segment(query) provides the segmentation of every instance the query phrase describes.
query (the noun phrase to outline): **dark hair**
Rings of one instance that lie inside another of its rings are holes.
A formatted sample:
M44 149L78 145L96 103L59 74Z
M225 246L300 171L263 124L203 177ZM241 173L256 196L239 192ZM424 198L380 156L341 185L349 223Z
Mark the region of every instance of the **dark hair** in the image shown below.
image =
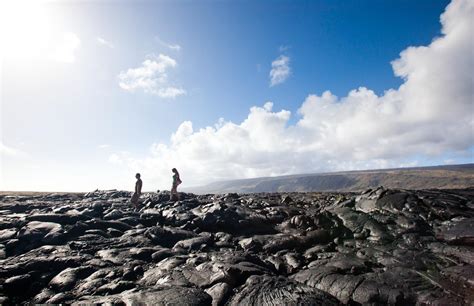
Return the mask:
M137 174L135 175L140 177L141 176L140 173L135 173Z
M177 172L177 170L178 169L174 168L173 167L172 172Z

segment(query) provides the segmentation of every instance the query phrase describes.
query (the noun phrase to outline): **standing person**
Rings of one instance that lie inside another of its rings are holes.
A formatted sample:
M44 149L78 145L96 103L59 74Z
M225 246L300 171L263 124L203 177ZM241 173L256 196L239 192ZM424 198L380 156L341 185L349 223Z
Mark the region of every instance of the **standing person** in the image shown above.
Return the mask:
M176 168L173 168L172 171L174 173L173 176L173 181L171 191L171 196L170 200L173 201L177 201L179 200L179 196L177 190L178 185L182 183L181 179L180 181L180 176Z
M131 201L135 208L138 208L138 201L141 194L142 186L142 182L141 178L140 173L137 173L135 177L136 177L137 180L135 186L135 191L132 196Z

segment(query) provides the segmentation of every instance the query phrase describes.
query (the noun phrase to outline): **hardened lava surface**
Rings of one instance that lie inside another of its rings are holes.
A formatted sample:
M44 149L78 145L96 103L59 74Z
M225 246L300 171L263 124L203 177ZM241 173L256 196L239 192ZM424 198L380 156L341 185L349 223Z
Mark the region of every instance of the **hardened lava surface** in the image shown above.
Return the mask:
M171 203L167 192L145 194L142 198L142 207L135 211L129 203L130 193L119 191L97 191L85 194L0 195L0 304L60 303L81 304L100 303L166 305L471 305L474 301L474 189L454 190L389 190L381 187L361 194L347 193L280 193L205 195L182 194L179 202Z

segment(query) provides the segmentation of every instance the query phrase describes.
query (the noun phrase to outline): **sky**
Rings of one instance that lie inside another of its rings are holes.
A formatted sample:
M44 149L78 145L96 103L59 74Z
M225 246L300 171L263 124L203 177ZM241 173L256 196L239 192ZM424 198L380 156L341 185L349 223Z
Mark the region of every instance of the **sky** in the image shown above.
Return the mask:
M221 180L302 173L467 163L474 163L474 1L411 0L217 1L13 1L7 0L0 3L0 190L59 191L88 191L97 189L116 189L133 190L135 173L141 172L145 191L170 188L173 166L180 171L184 188Z

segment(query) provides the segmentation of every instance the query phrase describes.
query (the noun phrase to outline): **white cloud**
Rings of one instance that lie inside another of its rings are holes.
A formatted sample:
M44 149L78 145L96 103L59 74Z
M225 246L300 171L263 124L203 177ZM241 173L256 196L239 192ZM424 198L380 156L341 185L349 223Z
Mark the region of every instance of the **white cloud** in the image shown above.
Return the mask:
M169 44L168 47L169 48L176 51L180 51L181 50L181 46L177 44Z
M269 74L270 80L270 86L274 86L282 83L286 81L286 80L289 76L291 72L290 66L289 65L290 59L289 57L284 55L280 55L279 57L272 62L272 68Z
M110 42L101 37L97 37L96 39L97 43L99 43L101 45L106 46L112 49L114 48L114 45Z
M114 154L110 155L110 156L108 161L115 164L121 164L123 163L123 159L117 154Z
M175 87L167 87L165 88L159 88L156 93L159 96L163 98L174 98L178 96L186 94L186 92L184 89Z
M168 70L177 66L177 62L172 58L163 54L159 54L151 59L146 59L139 68L131 68L126 71L122 71L118 76L119 82L119 86L123 89L130 92L134 92L137 90L141 90L146 93L156 95L165 98L174 98L178 96L183 95L187 92L183 89L169 84L168 79Z
M176 44L168 43L162 40L158 37L155 37L156 41L162 45L172 50L176 51L180 51L182 47L178 44Z
M26 154L26 153L18 149L13 148L6 145L0 142L0 156L13 157L25 156Z
M56 46L51 55L52 59L60 62L71 63L75 62L75 50L79 47L81 42L78 36L74 33L70 32L65 32L60 41Z
M0 143L0 155L13 156L15 156L16 155L18 151L17 150L7 146L2 143Z
M287 110L273 111L273 104L269 101L262 107L252 107L247 118L242 123L234 123L220 119L215 125L196 130L190 121L184 121L170 138L170 144L158 143L152 145L148 158L128 156L123 164L133 172L141 172L143 177L159 188L169 188L171 167L179 168L185 186L199 185L218 180L227 179L323 171L395 167L403 165L416 165L418 160L452 158L468 153L474 142L474 87L472 73L474 58L472 40L474 29L469 26L474 14L474 2L465 0L455 0L447 8L441 18L442 26L442 36L434 39L428 46L410 47L401 52L400 57L392 62L394 73L405 81L398 89L391 89L379 96L369 89L362 87L350 91L347 96L338 98L328 90L320 95L308 95L298 110L299 118L295 124L290 124L291 113Z

